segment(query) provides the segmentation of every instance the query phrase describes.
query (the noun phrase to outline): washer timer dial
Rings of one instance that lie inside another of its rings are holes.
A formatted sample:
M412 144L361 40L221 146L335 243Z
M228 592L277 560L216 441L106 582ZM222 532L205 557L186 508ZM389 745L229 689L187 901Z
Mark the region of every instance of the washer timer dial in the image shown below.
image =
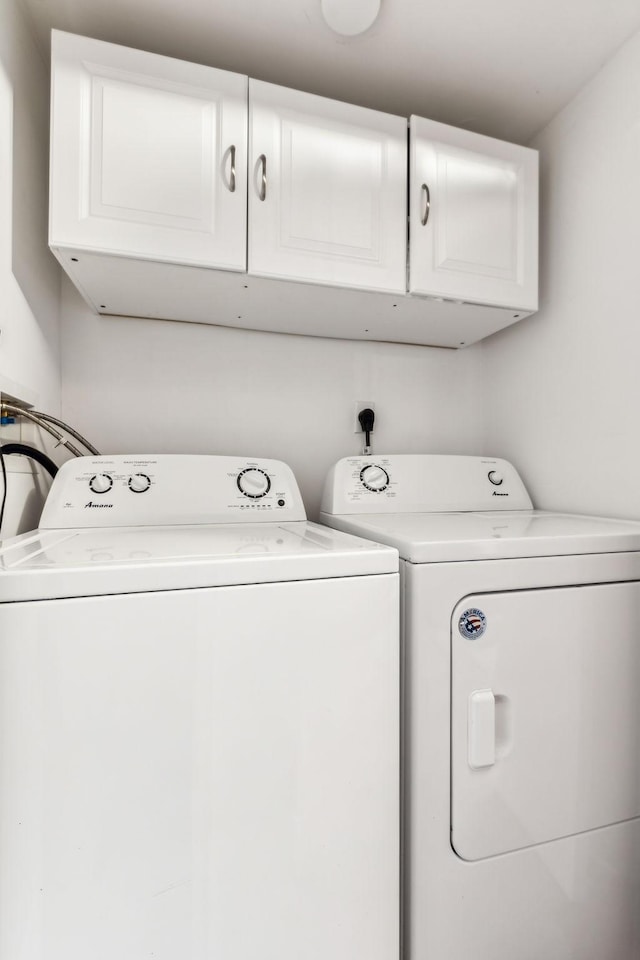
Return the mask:
M385 469L375 464L364 466L360 472L360 479L366 489L377 493L382 492L388 487L390 480L389 476Z
M271 485L270 480L266 472L258 468L246 468L239 473L237 477L237 485L241 493L245 496L251 499L259 499L265 496L269 492Z

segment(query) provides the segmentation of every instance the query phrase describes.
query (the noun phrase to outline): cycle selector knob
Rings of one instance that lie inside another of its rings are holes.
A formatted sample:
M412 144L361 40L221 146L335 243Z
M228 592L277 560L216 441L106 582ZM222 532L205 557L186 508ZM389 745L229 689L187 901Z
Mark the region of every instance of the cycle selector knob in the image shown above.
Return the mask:
M142 493L147 491L151 485L151 478L147 475L142 473L138 473L131 476L128 481L128 486L131 491L135 493Z
M389 485L390 479L388 474L385 469L375 464L371 464L364 467L360 472L360 479L366 489L375 492L383 492Z
M491 470L488 474L488 478L491 483L496 486L502 485L503 481L503 476L497 471Z
M95 474L89 481L89 486L92 492L99 494L107 493L113 487L113 478L107 474Z
M258 468L247 468L239 473L237 479L237 485L241 493L245 496L251 499L259 499L265 496L269 491L271 486L271 482L266 472Z

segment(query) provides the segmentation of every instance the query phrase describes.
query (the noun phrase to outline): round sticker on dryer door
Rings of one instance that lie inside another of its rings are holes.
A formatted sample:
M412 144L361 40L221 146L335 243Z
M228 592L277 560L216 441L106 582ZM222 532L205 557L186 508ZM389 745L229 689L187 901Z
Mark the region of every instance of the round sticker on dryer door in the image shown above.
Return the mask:
M484 634L486 627L486 617L482 610L475 608L471 608L464 611L460 617L458 626L460 634L467 639L474 640L479 638Z

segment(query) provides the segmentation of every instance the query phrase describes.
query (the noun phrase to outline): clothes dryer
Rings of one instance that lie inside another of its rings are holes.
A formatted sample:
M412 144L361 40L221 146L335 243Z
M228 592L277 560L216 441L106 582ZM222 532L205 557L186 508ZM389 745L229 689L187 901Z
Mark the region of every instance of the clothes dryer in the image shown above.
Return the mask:
M411 960L638 960L640 949L640 523L536 511L516 470L506 461L478 457L394 456L344 458L329 472L320 519L332 527L397 547L401 557L401 595L404 653L404 954Z
M56 476L37 531L3 542L0 557L0 960L211 960L327 960L396 960L398 953L398 764L399 687L397 551L307 522L295 478L283 462L230 457L110 456L73 459Z

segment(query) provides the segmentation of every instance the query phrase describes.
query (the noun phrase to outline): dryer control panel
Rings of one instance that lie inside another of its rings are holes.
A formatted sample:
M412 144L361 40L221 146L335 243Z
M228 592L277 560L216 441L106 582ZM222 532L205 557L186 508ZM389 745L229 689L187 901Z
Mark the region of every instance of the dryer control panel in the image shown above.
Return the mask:
M487 457L408 454L410 455L356 456L342 459L330 470L325 483L321 512L332 515L383 513L415 513L502 510L532 510L532 502L515 468L505 460Z
M148 526L306 520L306 514L296 480L290 468L282 461L203 455L116 455L81 457L66 462L55 477L44 508L39 527L43 529L98 527Z

